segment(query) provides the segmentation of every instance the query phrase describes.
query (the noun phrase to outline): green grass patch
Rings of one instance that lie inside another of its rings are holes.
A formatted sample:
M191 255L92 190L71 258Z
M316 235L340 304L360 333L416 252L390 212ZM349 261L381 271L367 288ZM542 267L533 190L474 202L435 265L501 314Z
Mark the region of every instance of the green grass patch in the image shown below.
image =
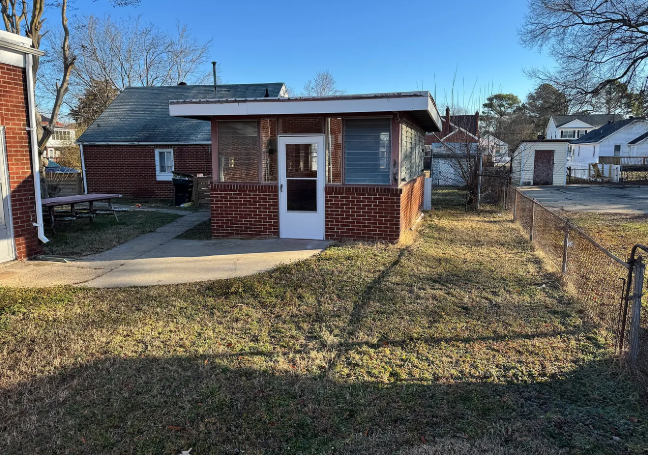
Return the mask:
M200 223L176 237L177 239L188 240L212 240L211 220L207 220Z
M104 214L96 216L92 222L88 219L81 219L70 221L57 221L55 234L46 228L46 234L50 242L45 245L45 254L72 257L78 257L105 251L145 233L154 231L160 227L173 221L182 215L150 211L134 212L118 212L119 222L112 215Z
M192 448L192 453L312 454L333 453L465 454L645 453L648 415L642 391L612 359L612 349L606 334L586 319L580 305L562 291L554 275L549 274L509 215L485 210L483 214L465 213L457 192L435 193L435 209L419 226L417 239L407 245L351 242L333 245L316 257L250 277L194 284L122 289L0 290L0 305L20 300L20 308L5 309L0 330L0 441L5 453L175 453Z

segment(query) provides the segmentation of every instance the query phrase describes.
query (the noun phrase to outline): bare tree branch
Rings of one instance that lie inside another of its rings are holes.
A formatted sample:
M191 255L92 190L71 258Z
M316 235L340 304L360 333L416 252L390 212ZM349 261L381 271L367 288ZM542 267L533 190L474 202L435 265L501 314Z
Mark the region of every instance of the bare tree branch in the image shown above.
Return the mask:
M551 84L564 93L575 103L574 107L582 109L609 86L617 82L623 83L635 92L645 91L648 85L648 7L644 0L529 0L529 10L520 33L521 42L528 48L547 49L558 65L557 71L538 69L527 70L527 74L543 82Z

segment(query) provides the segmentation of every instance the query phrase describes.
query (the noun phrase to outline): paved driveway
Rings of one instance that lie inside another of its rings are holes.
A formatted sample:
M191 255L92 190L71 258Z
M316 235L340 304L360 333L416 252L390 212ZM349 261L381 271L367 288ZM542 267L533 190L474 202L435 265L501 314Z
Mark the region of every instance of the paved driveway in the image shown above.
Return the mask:
M94 287L118 287L184 283L228 278L248 275L268 270L282 264L311 257L326 248L330 242L323 241L280 239L243 240L233 239L199 241L195 240L179 240L175 237L200 222L209 218L209 213L200 212L187 215L151 233L143 235L105 252L85 257L81 260L67 263L32 261L15 261L0 267L0 286L43 287L61 285L78 285Z
M526 195L549 207L578 212L619 213L637 215L648 214L648 186L631 186L620 188L615 186L583 185L570 185L568 186L552 186L520 187L519 189Z

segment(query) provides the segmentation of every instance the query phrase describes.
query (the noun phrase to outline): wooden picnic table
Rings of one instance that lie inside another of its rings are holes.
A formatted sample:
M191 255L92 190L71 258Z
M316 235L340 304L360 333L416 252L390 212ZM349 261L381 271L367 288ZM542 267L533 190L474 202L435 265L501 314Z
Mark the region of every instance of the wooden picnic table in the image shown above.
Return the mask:
M56 214L55 213L55 207L70 205L70 212L65 214L69 217L75 218L82 217L87 217L92 221L97 212L94 208L94 202L101 201L105 201L109 204L107 211L112 213L118 221L116 211L112 205L112 199L121 198L121 194L95 194L91 193L87 194L50 198L42 199L42 206L48 210L50 221L51 230L54 231ZM75 206L79 204L88 204L88 208L80 213Z

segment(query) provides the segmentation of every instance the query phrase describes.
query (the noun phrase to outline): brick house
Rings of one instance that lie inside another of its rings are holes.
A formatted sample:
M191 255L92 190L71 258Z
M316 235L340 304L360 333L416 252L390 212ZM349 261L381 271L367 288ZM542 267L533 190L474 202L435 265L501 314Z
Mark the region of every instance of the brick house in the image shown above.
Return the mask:
M0 262L32 257L42 252L42 243L47 241L43 231L40 191L40 177L36 130L36 111L34 103L34 83L31 70L34 55L44 55L41 51L34 49L31 40L11 33L0 31Z
M339 240L347 238L397 241L402 233L416 222L422 212L424 187L423 158L425 133L439 131L442 123L433 99L428 92L378 94L296 98L216 99L179 98L169 102L170 116L200 120L211 127L212 172L211 199L212 237L272 237Z
M127 87L77 140L81 150L86 192L95 193L117 193L130 197L169 199L173 197L172 171L196 174L211 175L211 134L209 122L169 116L169 101L173 99L195 98L200 99L214 98L215 93L213 85L178 85L157 87ZM248 98L284 96L286 89L284 83L248 84L219 85L215 95L220 98Z

